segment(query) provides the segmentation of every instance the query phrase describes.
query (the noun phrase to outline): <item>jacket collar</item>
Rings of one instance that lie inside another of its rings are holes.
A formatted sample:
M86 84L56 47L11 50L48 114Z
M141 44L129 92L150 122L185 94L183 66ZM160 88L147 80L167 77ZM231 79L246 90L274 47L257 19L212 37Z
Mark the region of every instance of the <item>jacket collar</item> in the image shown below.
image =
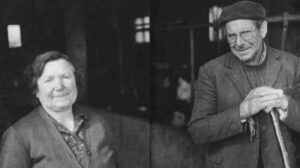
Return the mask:
M37 111L42 120L38 122L42 122L41 127L42 125L45 129L45 132L49 134L48 138L52 139L49 141L53 144L49 144L51 147L51 145L58 146L58 149L61 151L55 151L57 152L61 152L65 153L65 157L64 159L70 160L71 167L78 168L80 168L79 162L77 160L75 156L60 134L55 126L47 114L47 113L44 108L40 105L34 110L38 110Z
M248 94L251 89L250 85L247 81L245 74L243 73L241 69L240 64L236 57L233 53L230 52L225 55L225 60L224 64L226 71L226 73L229 77L232 82L239 92L242 97L244 97ZM268 68L266 72L266 85L272 87L275 85L282 68L282 65L280 61L281 57L280 55L271 48L270 47L266 47L267 60L266 60L268 64L267 66Z
M236 68L236 66L239 66L238 63L236 56L231 52L228 52L225 56L225 61L224 66L231 69L232 68ZM280 55L274 51L275 50L267 46L265 47L266 49L266 54L268 58L271 63L275 61L279 61L281 59L281 55Z

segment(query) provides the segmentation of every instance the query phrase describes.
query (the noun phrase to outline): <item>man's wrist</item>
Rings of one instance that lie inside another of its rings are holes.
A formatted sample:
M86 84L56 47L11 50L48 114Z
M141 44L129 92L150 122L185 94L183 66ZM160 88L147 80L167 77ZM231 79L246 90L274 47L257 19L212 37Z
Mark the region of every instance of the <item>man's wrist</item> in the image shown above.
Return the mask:
M239 110L240 114L240 119L243 120L245 119L246 121L247 116L246 118L247 111L246 113L246 109L243 104L240 104Z

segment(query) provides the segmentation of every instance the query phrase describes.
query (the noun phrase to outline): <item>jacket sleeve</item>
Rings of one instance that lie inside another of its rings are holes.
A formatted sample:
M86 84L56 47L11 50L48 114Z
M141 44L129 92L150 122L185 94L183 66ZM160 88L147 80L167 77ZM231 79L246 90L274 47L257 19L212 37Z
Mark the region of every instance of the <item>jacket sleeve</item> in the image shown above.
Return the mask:
M7 129L3 135L1 142L0 164L0 168L31 168L30 163L29 154L25 147L25 146L22 140L18 134L17 131L15 131L13 127L11 127Z
M90 129L90 137L94 140L91 143L90 148L91 152L96 154L98 155L92 155L92 162L94 164L89 166L93 167L100 167L98 166L105 168L118 168L119 166L119 161L117 156L117 152L115 140L110 126L104 117L98 113L97 110L90 110L91 117L95 118L94 119L91 124L93 125L94 129Z
M213 75L208 74L209 71L205 69L206 67L204 66L199 69L199 74L195 90L195 97L193 109L191 118L189 124L189 130L196 144L202 143L213 142L221 140L243 132L242 126L239 113L239 106L238 104L227 109L223 111L217 111L217 94L215 81Z
M298 58L296 62L297 62L296 67L296 73L294 83L292 88L285 91L285 93L288 97L288 115L284 122L288 127L298 132L300 132L300 91L300 58Z
M106 120L102 119L102 123L104 127L106 134L107 148L105 148L110 150L108 151L110 151L112 155L109 160L107 164L107 168L119 168L119 160L118 156L117 147L115 146L116 144L115 139L113 135L112 131L109 125Z

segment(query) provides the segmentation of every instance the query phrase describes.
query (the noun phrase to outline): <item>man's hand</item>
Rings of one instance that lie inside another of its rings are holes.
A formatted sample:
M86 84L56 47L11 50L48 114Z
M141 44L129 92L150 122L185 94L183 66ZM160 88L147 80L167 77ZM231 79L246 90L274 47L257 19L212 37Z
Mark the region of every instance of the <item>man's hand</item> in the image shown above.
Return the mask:
M287 108L287 99L286 102L286 106L285 103L285 97L282 90L280 89L275 89L270 87L264 86L260 87L258 87L251 90L240 105L240 115L241 119L244 119L250 117L255 114L256 114L262 110L266 110L266 112L270 112L274 107L279 108Z
M265 112L268 113L274 108L278 108L277 109L279 115L279 119L282 121L285 120L286 116L287 118L288 112L288 97L286 95L282 94L280 96L279 94L278 102L275 104L270 106L265 109Z

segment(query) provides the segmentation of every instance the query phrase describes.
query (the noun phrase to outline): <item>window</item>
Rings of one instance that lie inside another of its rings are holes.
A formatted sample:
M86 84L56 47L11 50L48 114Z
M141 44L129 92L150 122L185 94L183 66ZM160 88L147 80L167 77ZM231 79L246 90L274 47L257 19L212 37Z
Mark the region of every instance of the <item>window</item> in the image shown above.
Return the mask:
M143 17L145 18L140 17L135 19L135 31L136 31L135 35L135 39L136 43L149 43L150 41L150 31L149 33L150 27L150 17L148 16Z
M209 41L212 42L220 40L224 39L223 38L223 33L222 29L217 29L212 26L209 26ZM214 24L218 19L219 18L222 11L222 8L216 6L212 6L214 7L210 8L209 13L209 22L210 24Z
M21 30L20 25L8 25L7 28L8 36L9 48L15 48L20 47L22 46L21 37Z

